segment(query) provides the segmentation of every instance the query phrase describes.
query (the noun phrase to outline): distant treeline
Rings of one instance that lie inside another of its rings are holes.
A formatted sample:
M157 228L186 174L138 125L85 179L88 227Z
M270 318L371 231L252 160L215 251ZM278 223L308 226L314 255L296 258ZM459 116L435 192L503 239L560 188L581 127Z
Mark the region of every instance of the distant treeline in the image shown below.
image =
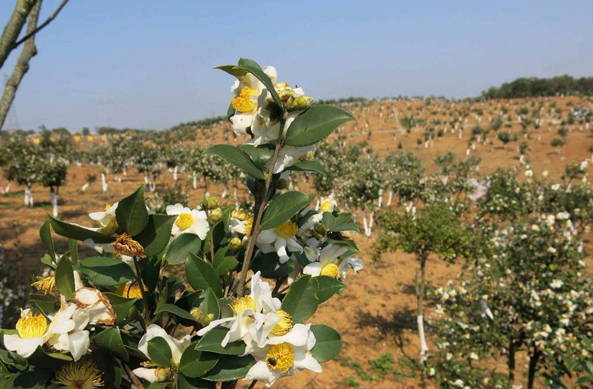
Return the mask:
M564 95L573 95L577 94L590 96L593 95L593 77L588 77L576 78L566 75L549 78L519 78L511 82L502 84L500 87L492 87L482 93L481 97L488 99L505 98L517 98L536 97Z

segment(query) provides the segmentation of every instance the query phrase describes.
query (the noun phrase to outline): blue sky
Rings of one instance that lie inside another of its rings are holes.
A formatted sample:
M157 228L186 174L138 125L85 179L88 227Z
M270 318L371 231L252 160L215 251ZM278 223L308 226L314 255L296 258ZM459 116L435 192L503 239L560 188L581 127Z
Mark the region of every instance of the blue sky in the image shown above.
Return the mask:
M200 0L71 0L58 19L40 33L37 40L39 52L20 88L15 103L15 112L8 121L28 130L44 124L49 127L65 126L73 130L98 126L165 128L181 122L224 114L230 98L231 77L212 68L218 65L235 63L239 57L253 58L263 65L276 65L280 79L303 87L307 93L317 98L332 98L353 96L440 95L455 97L477 96L484 89L521 76L551 76L556 75L593 76L593 1L588 0L416 1L376 0L208 1ZM15 0L0 0L0 21L3 25L12 9ZM60 0L44 0L42 19L56 7ZM9 74L18 54L13 54L0 75Z

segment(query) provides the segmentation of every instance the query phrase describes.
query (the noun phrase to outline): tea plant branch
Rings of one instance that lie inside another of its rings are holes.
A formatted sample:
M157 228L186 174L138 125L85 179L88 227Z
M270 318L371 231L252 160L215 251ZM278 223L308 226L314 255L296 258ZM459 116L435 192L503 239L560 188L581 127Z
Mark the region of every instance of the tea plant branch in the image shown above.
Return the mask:
M265 195L262 199L257 210L257 214L254 220L248 247L244 259L242 269L240 275L240 280L237 289L237 296L242 297L244 293L244 288L248 270L249 270L256 241L260 231L260 224L267 204L273 177L273 171L279 157L279 153L283 143L283 142L286 119L283 115L281 122L279 134L273 155L271 159L270 170L266 179L265 190Z
M149 326L149 310L147 297L144 285L142 278L141 269L138 260L137 256L133 256L134 266L135 264L137 282L141 292L143 302L144 310L143 324L145 329Z
M63 0L62 2L50 16L40 25L32 31L28 31L26 35L19 40L14 44L12 49L16 48L24 42L39 32L48 25L55 19L65 6L69 0ZM38 2L41 3L41 0Z
M34 38L31 38L24 46L19 56L12 72L6 83L2 96L0 99L0 129L2 128L6 119L9 110L14 100L19 85L29 69L29 63L32 58L37 55L37 49ZM35 3L29 14L29 20L27 26L27 31L32 32L35 28L37 24L41 6L41 0L40 0Z

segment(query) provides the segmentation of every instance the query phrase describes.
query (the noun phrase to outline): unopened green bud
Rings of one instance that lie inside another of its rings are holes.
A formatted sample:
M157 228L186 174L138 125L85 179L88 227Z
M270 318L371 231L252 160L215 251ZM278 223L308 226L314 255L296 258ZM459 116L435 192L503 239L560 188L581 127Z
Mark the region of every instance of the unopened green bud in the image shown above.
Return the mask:
M233 251L237 252L238 251L242 248L242 240L238 237L233 237L229 243L229 245Z
M309 96L301 96L291 99L289 99L286 103L286 108L290 111L299 110L303 110L311 106L313 102L313 98Z
M208 197L204 199L202 204L204 208L209 209L214 209L219 207L219 199L216 197Z
M205 314L199 307L195 307L191 309L190 313L196 320L199 323L203 326L207 326L213 319L214 321L214 315L212 314Z
M325 226L323 224L319 223L314 227L314 231L318 234L323 236L326 234L327 230Z
M221 208L217 208L210 211L209 216L209 220L213 223L214 223L218 222L221 218L223 214Z

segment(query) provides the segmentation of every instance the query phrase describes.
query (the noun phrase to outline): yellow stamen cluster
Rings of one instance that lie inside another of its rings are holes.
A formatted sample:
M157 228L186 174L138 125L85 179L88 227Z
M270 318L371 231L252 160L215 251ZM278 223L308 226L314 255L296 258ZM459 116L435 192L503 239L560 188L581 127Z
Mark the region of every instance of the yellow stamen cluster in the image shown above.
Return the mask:
M166 367L157 367L155 373L155 380L156 382L160 382L164 381L169 378L170 372L171 372L170 368Z
M289 344L283 343L284 344L275 345L271 347L266 356L266 362L270 369L285 373L289 371L292 367L294 363L294 352L292 348Z
M250 236L252 231L253 225L253 217L251 217L246 221L245 226L245 234L246 236Z
M332 204L331 200L325 200L327 201L322 202L320 206L320 210L323 212L331 212L331 208Z
M272 330L271 333L275 335L280 336L287 334L293 328L293 324L292 317L290 314L283 310L279 310L275 312L280 318L280 320Z
M334 278L338 278L340 274L339 269L339 268L336 264L332 263L328 263L322 267L320 275L328 276Z
M58 389L92 389L104 386L101 377L102 374L90 359L86 359L64 365L56 374L53 383L58 385Z
M54 275L43 278L40 277L37 281L31 284L31 286L35 287L36 289L45 293L46 294L57 293L58 291L55 277Z
M127 283L122 285L121 285L116 288L116 293L121 296L123 297L130 298L134 298L141 299L142 297L142 292L138 284ZM145 291L147 290L145 286Z
M144 249L141 244L134 240L131 236L126 233L123 233L117 237L116 241L110 244L110 246L113 246L116 253L122 255L135 256L145 258L146 256L144 252Z
M242 313L247 310L256 310L257 308L255 301L249 295L244 297L236 298L230 304L230 306L236 316Z
M111 204L107 203L106 204L104 210L106 213L109 209L110 207L111 209Z
M19 319L16 324L16 329L18 333L21 338L36 338L40 337L44 335L46 331L48 326L46 318L42 314L34 316L30 311L27 314Z
M256 91L246 86L242 90L237 98L232 99L231 103L234 109L242 113L249 113L254 112L257 107L256 103L252 101L252 96L254 96L258 93Z
M175 222L176 225L179 229L184 230L188 228L194 223L194 219L191 213L181 213Z
M298 225L295 223L289 220L276 227L275 227L274 231L280 236L284 238L291 238L295 236L297 234L298 230Z

